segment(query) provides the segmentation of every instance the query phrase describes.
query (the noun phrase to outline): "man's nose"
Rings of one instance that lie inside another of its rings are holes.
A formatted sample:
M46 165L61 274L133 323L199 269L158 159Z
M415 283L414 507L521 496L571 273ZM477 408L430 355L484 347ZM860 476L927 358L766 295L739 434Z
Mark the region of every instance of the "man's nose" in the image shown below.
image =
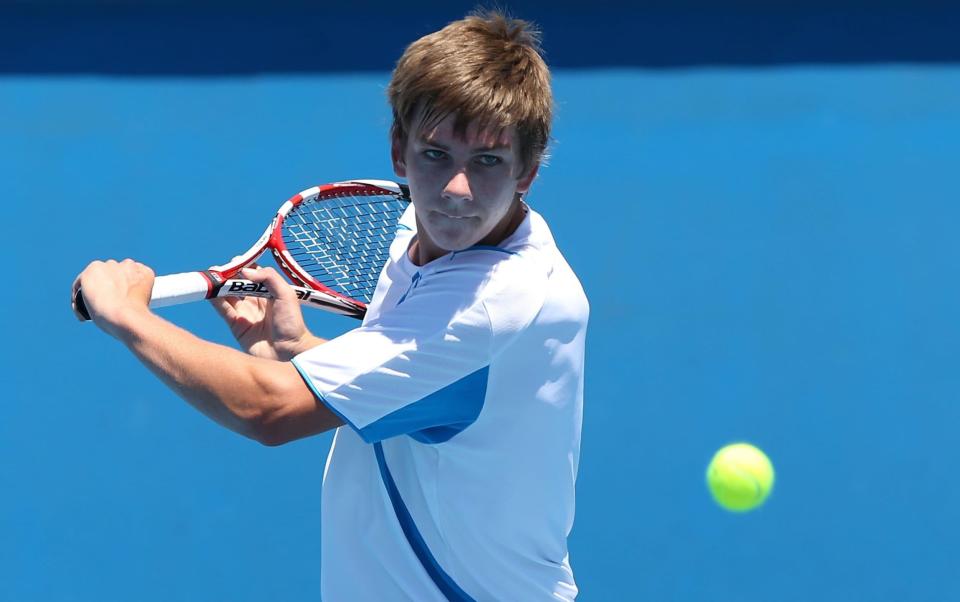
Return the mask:
M458 170L448 182L443 191L444 196L453 200L461 201L464 200L472 200L472 194L466 173L462 170Z

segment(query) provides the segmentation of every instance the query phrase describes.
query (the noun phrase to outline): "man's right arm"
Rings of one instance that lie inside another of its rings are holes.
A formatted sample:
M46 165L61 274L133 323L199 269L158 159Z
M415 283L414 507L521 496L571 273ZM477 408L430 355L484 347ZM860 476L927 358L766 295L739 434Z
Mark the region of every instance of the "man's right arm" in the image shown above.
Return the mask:
M74 287L83 286L88 309L97 325L126 345L138 359L174 391L200 411L223 426L267 445L276 445L329 430L342 424L339 418L315 397L291 363L258 357L203 340L152 313L147 306L154 274L145 266L128 260L124 262L93 262L79 277Z
M314 396L292 363L259 358L228 347L205 341L148 311L130 314L118 337L136 356L147 367L184 400L221 425L266 445L277 445L323 432L341 425L342 421Z

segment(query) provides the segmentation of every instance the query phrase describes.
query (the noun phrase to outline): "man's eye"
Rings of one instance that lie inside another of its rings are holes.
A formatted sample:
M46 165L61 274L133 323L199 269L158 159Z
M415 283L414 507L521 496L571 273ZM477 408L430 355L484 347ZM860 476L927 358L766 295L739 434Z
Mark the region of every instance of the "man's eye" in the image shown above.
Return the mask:
M442 151L434 149L428 149L422 152L428 158L433 160L442 159L446 154Z
M485 166L490 167L498 165L502 162L502 158L494 155L481 155L476 159L481 165Z

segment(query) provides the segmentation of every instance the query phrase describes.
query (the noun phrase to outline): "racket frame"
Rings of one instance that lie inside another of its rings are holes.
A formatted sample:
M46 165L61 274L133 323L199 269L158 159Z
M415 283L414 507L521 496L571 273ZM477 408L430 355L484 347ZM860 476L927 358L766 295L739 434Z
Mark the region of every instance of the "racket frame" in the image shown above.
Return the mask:
M292 287L301 304L317 307L339 314L362 319L366 312L366 304L329 288L314 278L293 259L283 239L282 224L292 210L304 202L322 195L326 198L355 195L359 192L370 196L387 193L410 202L409 191L406 185L384 180L363 179L345 181L311 187L300 192L283 203L263 233L247 251L224 264L210 267L206 270L159 276L155 280L149 307L160 307L219 297L237 296L272 297L265 285L237 277L241 270L257 260L269 248L280 270L293 282ZM77 310L84 318L89 318L79 289L74 299Z

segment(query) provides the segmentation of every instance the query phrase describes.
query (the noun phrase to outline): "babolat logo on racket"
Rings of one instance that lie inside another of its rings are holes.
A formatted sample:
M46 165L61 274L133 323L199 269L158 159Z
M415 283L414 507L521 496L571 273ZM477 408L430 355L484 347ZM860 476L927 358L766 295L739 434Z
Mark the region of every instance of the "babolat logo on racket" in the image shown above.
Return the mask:
M257 295L269 295L269 291L265 284L261 283L235 281L230 283L229 292L231 293ZM313 295L311 290L295 289L295 293L298 299L304 301L310 300Z
M247 282L234 281L230 283L229 291L235 293L255 293L268 294L268 290L263 283Z

